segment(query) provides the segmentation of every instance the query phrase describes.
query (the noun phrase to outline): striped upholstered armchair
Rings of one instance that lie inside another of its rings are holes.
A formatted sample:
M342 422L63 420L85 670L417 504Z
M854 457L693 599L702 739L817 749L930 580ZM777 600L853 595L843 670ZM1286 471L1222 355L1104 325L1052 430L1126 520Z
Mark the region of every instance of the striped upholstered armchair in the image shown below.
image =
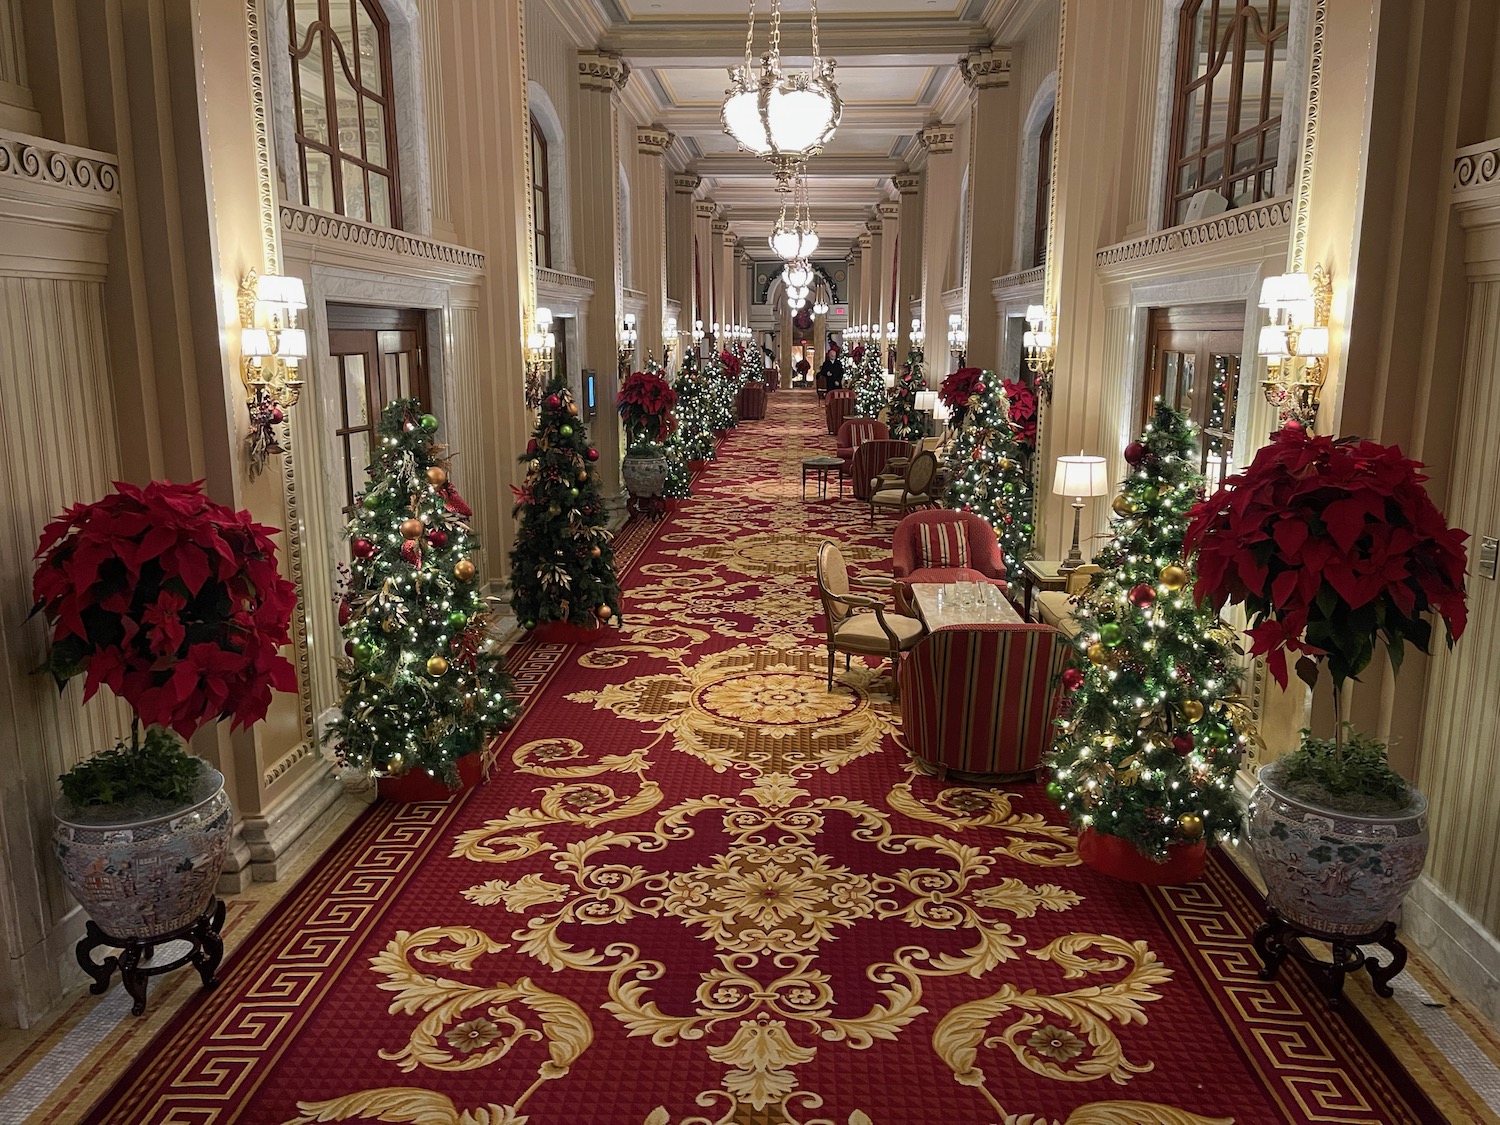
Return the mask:
M863 442L855 448L846 468L846 475L850 478L854 497L867 502L877 489L876 480L894 458L907 459L912 451L911 443L886 438Z
M825 417L828 435L836 435L844 419L854 412L854 391L838 389L829 391L824 399Z
M901 657L898 672L904 738L919 767L940 777L983 784L1018 780L1036 773L1054 738L1053 722L1062 698L1061 677L1071 646L1062 632L1052 626L1032 624L974 624L940 628L926 636Z
M836 434L836 455L848 463L859 446L870 441L888 439L890 435L887 425L877 419L850 415L843 420Z

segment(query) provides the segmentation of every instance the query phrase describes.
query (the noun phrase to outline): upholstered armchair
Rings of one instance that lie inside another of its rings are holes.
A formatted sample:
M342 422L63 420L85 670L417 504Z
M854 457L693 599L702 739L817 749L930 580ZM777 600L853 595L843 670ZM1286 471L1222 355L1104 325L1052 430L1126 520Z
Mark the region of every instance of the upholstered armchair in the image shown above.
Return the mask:
M851 478L853 495L856 499L868 501L876 490L876 479L893 459L907 459L912 447L906 442L887 438L863 442L855 448L852 456L847 463L846 475Z
M877 509L894 509L903 517L911 510L933 506L936 502L936 490L935 485L938 469L936 457L930 452L921 452L911 459L900 487L877 487L869 500L872 525Z
M946 584L958 582L988 582L1008 593L1007 570L996 534L989 523L975 513L940 509L909 514L897 524L892 541L892 574L897 581L896 606L904 612L910 609L910 587L915 584Z
M902 704L902 734L919 768L941 778L988 784L1024 779L1037 772L1054 738L1054 721L1062 698L1061 675L1069 658L1070 643L1060 631L1044 624L978 624L943 627L922 638L900 659L897 675Z
M1057 627L1070 636L1076 635L1079 627L1072 614L1073 600L1087 589L1096 574L1102 573L1102 568L1094 564L1083 564L1066 574L1064 591L1038 591L1035 596L1035 617L1046 623Z
M910 647L923 635L923 625L916 618L886 610L882 599L852 590L855 585L870 589L890 589L889 578L877 577L851 580L847 564L836 544L826 540L819 548L817 559L817 580L825 617L828 691L833 689L835 652L845 653L847 671L851 654L872 655L895 661L901 651ZM891 675L893 690L897 688L894 666Z
M856 449L865 442L889 438L889 430L886 424L876 419L850 415L843 420L836 433L837 456L845 460L847 469Z
M759 420L764 418L766 413L766 385L760 381L752 380L746 382L737 394L737 413L740 420Z
M853 413L854 405L854 394L853 390L836 389L827 392L824 403L828 435L835 435L844 419Z

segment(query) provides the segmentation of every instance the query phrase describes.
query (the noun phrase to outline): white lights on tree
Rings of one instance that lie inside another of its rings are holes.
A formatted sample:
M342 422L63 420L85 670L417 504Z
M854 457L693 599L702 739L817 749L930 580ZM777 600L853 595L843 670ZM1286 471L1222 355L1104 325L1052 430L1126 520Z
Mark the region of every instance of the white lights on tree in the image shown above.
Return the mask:
M780 44L781 0L772 0L770 41L758 67L754 61L755 8L751 0L748 16L744 63L730 70L731 85L720 114L724 130L745 149L772 162L780 190L789 191L798 165L820 152L837 128L843 109L834 76L835 62L820 55L816 0L812 0L810 16L812 66L808 72L792 74L782 72Z

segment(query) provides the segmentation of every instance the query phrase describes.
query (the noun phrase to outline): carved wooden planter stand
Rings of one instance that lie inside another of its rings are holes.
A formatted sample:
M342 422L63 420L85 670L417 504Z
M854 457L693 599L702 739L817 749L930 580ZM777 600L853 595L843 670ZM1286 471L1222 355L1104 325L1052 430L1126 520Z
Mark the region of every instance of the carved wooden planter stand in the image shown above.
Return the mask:
M93 920L87 921L85 934L74 949L79 965L95 982L89 987L92 994L101 995L108 989L114 973L118 968L125 990L133 999L132 1014L138 1017L145 1014L149 979L191 964L198 970L205 991L218 986L217 970L223 955L222 928L226 911L225 903L215 896L203 913L188 925L154 937L144 938L118 938L105 933ZM142 962L151 960L157 948L173 941L187 941L190 949L170 962L142 966ZM94 962L90 952L101 947L121 949L121 953L108 955L100 962Z

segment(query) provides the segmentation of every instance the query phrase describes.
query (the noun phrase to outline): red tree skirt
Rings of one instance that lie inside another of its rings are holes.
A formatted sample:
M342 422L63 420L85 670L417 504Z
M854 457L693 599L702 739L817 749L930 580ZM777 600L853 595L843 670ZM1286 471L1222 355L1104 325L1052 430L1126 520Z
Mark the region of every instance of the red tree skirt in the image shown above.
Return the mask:
M1121 880L1150 885L1169 885L1193 882L1202 877L1205 863L1206 847L1204 840L1195 844L1172 845L1166 862L1158 863L1144 855L1130 842L1115 836L1096 832L1093 828L1085 828L1078 838L1077 852L1083 861L1097 870Z
M455 795L476 787L482 776L481 754L477 751L461 758L456 762L460 783L457 789L451 789L438 777L431 776L421 769L414 769L395 777L380 777L377 783L378 794L385 800L398 803L443 802Z
M549 644L594 645L606 640L618 639L619 631L615 627L602 625L595 627L578 626L565 621L550 621L537 624L531 633L538 642Z

